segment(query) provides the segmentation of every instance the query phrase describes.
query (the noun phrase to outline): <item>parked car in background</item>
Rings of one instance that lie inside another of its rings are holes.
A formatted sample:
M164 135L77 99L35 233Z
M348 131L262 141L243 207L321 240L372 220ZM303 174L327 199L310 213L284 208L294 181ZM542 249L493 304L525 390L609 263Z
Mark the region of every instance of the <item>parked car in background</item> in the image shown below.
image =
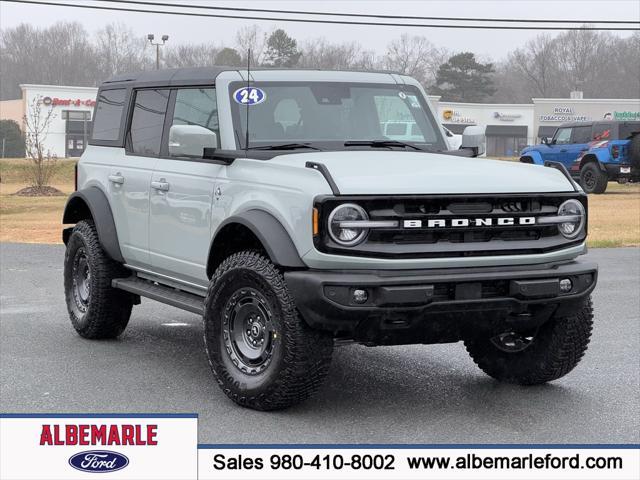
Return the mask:
M609 121L570 123L562 124L551 139L543 139L541 144L525 148L521 154L520 161L524 163L543 164L549 161L562 163L569 171L573 177L579 180L586 193L602 193L606 190L608 181L613 180L623 183L640 180L640 121Z
M419 141L420 137L420 130L418 126L415 122L406 121L392 121L381 123L382 130L386 138L401 141ZM462 141L462 135L455 134L444 126L442 126L450 150L457 150L461 147Z

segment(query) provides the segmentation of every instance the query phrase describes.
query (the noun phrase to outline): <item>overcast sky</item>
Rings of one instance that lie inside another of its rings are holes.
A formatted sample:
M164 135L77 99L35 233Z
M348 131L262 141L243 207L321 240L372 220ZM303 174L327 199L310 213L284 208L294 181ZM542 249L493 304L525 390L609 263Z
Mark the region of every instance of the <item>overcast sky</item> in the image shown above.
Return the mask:
M126 13L99 11L74 8L41 6L9 3L0 1L0 28L9 28L24 22L43 28L58 21L79 21L92 33L109 22L124 22L142 34L169 35L171 44L210 42L233 45L236 29L246 25L257 24L266 32L280 26L300 42L322 36L334 41L358 41L368 49L383 53L388 42L404 33L427 36L434 44L456 51L469 50L484 57L499 59L541 32L531 31L454 30L448 29L327 25L244 20L187 17L140 13ZM587 20L595 19L612 20L640 19L640 0L548 0L526 1L505 0L501 1L461 0L436 1L432 0L335 0L323 1L301 0L279 1L273 0L251 1L236 1L188 0L184 3L281 9L428 16L448 16L514 18L572 19ZM628 36L631 32L613 32L621 36ZM91 3L83 0L66 0L81 3ZM181 0L164 0L170 3L177 3Z

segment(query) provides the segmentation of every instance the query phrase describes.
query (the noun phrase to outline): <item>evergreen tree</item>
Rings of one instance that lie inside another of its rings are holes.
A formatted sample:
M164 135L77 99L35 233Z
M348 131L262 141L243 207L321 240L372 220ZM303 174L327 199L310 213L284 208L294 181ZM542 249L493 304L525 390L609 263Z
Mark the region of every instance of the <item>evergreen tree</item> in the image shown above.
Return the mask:
M281 29L276 29L269 37L267 41L267 48L265 56L265 64L277 67L292 67L296 65L302 53L298 50L296 40L287 35L285 31Z
M236 66L242 66L243 62L240 54L233 48L225 47L216 54L215 59L215 65Z
M4 149L0 154L4 152L4 158L14 157L25 158L25 141L24 136L20 128L19 124L12 120L0 120L0 149Z
M476 61L474 54L470 52L463 52L453 56L445 63L440 66L437 73L435 93L441 95L443 101L466 102L482 102L495 93L492 76L494 69L492 63L482 64Z

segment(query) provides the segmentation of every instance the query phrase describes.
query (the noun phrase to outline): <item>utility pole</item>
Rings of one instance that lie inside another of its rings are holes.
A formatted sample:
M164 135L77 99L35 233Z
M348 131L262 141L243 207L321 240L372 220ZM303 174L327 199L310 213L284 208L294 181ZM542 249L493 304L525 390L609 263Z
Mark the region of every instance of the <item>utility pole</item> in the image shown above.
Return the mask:
M151 45L152 45L156 47L156 70L160 70L160 47L165 45L166 41L169 39L169 35L163 35L161 38L162 42L154 42L155 37L154 34L148 34L147 39L150 41Z

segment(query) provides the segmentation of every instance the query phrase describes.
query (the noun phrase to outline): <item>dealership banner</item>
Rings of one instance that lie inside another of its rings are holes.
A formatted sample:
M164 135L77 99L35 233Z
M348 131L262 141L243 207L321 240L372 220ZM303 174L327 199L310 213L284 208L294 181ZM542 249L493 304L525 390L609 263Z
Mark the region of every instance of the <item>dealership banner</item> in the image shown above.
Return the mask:
M197 414L5 414L0 416L0 479L5 480L22 480L91 478L95 472L102 479L171 479L234 480L259 478L263 480L313 479L404 479L572 479L640 479L640 445L428 445L318 444L266 445L198 444Z
M197 480L197 415L132 414L76 415L70 414L48 415L9 415L0 415L0 480L58 480L87 479L97 472L100 479Z

